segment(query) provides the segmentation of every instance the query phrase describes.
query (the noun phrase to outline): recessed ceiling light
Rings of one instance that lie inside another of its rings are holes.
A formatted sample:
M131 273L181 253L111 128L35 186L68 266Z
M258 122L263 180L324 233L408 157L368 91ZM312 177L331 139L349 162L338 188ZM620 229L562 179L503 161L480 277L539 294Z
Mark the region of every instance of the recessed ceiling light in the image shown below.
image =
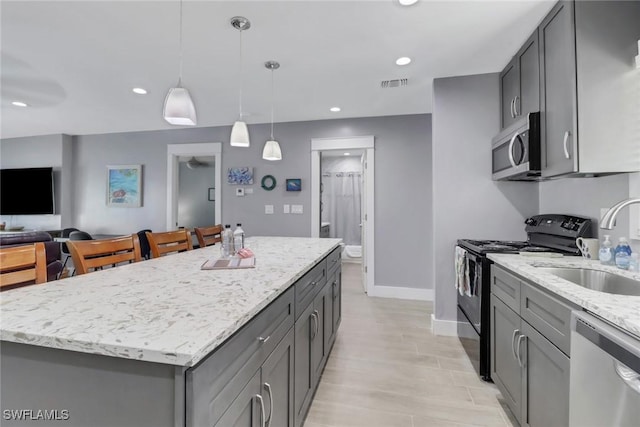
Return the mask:
M399 0L399 4L403 6L409 6L414 4L417 3L418 0Z
M339 107L331 107L330 110L332 112L340 112L341 110L341 108Z
M147 92L146 90L142 88L136 87L137 88L133 88L132 91L137 94L143 95L147 94Z
M407 57L401 57L396 60L396 64L400 66L408 65L411 61L411 58Z
M345 152L344 154L345 156L349 156L351 154L349 152Z
M25 103L20 101L16 101L12 102L12 105L20 107L25 107L29 106Z

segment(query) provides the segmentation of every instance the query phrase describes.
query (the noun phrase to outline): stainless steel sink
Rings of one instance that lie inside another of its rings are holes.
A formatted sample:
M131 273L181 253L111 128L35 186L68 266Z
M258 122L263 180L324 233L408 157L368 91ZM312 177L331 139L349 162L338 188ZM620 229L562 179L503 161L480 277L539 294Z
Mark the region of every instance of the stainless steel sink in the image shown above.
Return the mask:
M623 295L640 296L640 282L620 275L614 274L608 272L590 269L578 268L556 267L537 267L538 270L552 274L586 288L606 293Z

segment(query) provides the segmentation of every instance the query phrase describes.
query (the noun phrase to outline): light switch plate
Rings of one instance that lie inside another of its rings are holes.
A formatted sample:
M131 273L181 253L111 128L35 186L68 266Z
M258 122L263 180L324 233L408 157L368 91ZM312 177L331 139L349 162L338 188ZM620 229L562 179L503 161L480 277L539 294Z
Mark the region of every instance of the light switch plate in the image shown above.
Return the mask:
M245 194L253 194L253 188L245 188Z
M274 206L272 205L265 205L265 214L273 214L274 212Z
M291 213L294 214L303 214L303 205L291 205Z
M283 207L283 213L285 214L289 214L290 212L290 205L288 204L284 204Z

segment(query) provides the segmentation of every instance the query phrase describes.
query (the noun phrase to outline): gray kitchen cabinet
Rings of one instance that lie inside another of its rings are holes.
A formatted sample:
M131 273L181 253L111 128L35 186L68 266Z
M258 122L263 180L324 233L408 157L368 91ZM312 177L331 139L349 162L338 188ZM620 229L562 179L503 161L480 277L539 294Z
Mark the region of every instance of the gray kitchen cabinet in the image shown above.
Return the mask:
M501 125L502 129L507 128L521 117L525 117L528 113L540 111L540 79L539 56L538 29L536 30L503 70L500 75Z
M521 424L533 427L569 426L570 359L541 334L526 322L522 320L521 331L524 336L520 350L523 367L523 402L522 406L525 411L522 415Z
M640 170L640 156L634 156L640 143L640 134L632 129L638 118L636 85L630 74L634 72L633 58L637 53L637 41L640 37L640 1L559 1L539 25L541 85L540 98L542 153L542 176L548 178L566 175L575 176L589 176Z
M330 276L327 283L326 297L327 299L325 322L325 347L330 349L334 342L341 318L341 269L336 269Z
M569 379L570 359L565 338L565 327L570 327L566 321L574 306L497 266L491 265L492 284L500 282L500 287L492 287L490 310L491 367L493 380L505 399L508 407L521 425L541 427L568 425L569 405ZM506 297L508 303L500 299Z
M257 372L242 390L226 411L214 426L217 427L256 427L261 425L264 412L264 400L261 395L260 378L260 372Z
M294 331L292 328L287 335L278 345L263 365L261 369L262 387L262 394L264 399L266 419L269 426L277 427L293 427L294 417L294 393Z
M517 420L521 423L522 405L522 372L515 353L515 342L519 333L521 320L517 314L492 293L491 298L491 329L490 333L491 343L491 377L501 392L507 404Z
M300 427L308 410L327 356L324 340L324 327L326 291L324 286L303 312L295 323L295 366L294 373L295 379L294 402L294 423L296 427Z

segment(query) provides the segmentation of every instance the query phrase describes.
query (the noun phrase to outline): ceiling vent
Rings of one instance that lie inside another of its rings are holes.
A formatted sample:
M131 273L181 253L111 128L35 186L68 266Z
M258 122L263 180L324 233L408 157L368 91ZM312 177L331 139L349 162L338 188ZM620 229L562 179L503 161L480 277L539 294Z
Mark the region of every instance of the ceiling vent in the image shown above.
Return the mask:
M384 89L387 88L391 88L404 87L408 85L408 81L407 77L402 79L386 80L381 81L380 87Z

